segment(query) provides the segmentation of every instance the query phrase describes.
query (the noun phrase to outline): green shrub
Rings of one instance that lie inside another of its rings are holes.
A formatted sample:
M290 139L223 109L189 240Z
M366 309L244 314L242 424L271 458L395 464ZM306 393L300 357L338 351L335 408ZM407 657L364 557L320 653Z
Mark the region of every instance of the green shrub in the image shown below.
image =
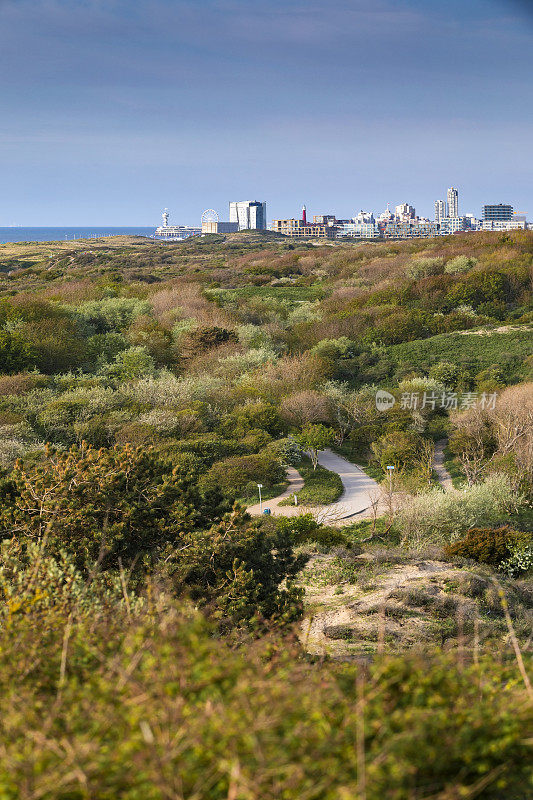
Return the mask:
M509 557L518 548L527 544L532 540L530 534L510 529L508 525L498 528L471 528L464 537L455 541L444 549L445 555L449 557L457 556L496 566Z
M423 546L430 543L439 544L447 544L461 538L469 529L477 527L494 527L507 521L507 509L517 500L508 481L503 475L493 475L480 484L473 485L461 491L444 492L440 489L434 489L407 500L399 512L397 520L402 532L405 543L413 547Z
M530 542L525 544L518 544L513 548L509 558L501 562L499 566L501 570L511 577L518 577L521 573L530 572L533 568L533 544Z
M321 525L313 518L312 514L308 513L293 517L282 517L276 520L277 529L289 538L293 544L301 544L311 542L317 543L327 549L338 546L342 546L350 549L353 544L352 540L341 531L337 529Z
M113 375L124 381L133 380L147 377L153 375L155 371L155 362L145 346L133 346L119 352L115 358L114 363L108 367L109 374Z
M446 273L455 274L467 272L471 269L478 263L476 258L461 255L452 259L446 263L444 270Z
M387 465L394 465L397 470L401 468L410 471L420 468L422 462L424 458L424 440L417 432L406 430L408 431L393 431L380 437L376 442L372 443L371 448L384 473L386 472Z
M2 373L18 373L36 364L36 353L21 331L0 331L0 362Z
M285 469L280 463L275 453L266 450L256 454L229 457L214 464L203 478L201 484L204 489L219 487L227 494L239 496L246 489L246 485L251 481L269 484L277 484L285 479Z
M433 275L437 275L443 273L444 263L443 258L420 257L410 262L407 266L405 272L407 277L413 280L416 280Z
M175 542L186 532L210 526L228 510L220 495L212 494L206 499L199 494L196 484L183 468L173 466L148 450L129 446L97 450L84 444L81 448L71 447L67 452L58 452L48 446L41 462L28 467L18 460L12 473L2 486L3 503L0 509L0 528L3 538L13 538L27 544L34 542L41 543L48 553L55 555L63 550L72 556L80 569L90 570L93 563L100 560L102 567L113 568L120 558L124 564L135 562L140 566L143 558L156 554L167 542Z
M68 310L85 323L95 334L110 332L110 331L121 332L130 325L137 316L149 314L151 308L147 302L137 298L111 297L98 300L93 300L83 303L75 309L67 306Z

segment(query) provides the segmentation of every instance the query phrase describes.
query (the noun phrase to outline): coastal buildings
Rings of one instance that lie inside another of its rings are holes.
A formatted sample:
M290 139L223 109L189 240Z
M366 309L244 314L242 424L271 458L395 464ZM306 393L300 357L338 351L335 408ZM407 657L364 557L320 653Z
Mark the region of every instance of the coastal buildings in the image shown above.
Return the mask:
M467 226L465 217L455 216L449 216L440 220L438 227L440 235L448 235L467 230Z
M380 237L381 233L378 225L374 222L365 222L357 221L357 217L356 220L352 222L341 222L336 225L336 234L337 238L375 239Z
M407 203L399 205L395 207L395 217L397 221L402 222L408 222L411 220L415 220L416 216L416 211L414 207Z
M429 238L439 235L439 227L436 223L429 221L413 221L411 222L394 220L380 225L379 227L381 235L385 238L405 239L412 238Z
M510 220L484 220L482 224L482 230L487 231L501 231L524 230L528 230L528 225L525 219L514 218Z
M361 210L350 219L339 219L333 214L314 214L311 223L305 204L302 208L300 218L274 219L270 226L272 231L292 238L305 239L357 239L361 240L427 238L438 236L447 236L476 231L505 231L533 229L533 224L527 222L525 215L515 212L512 205L502 203L483 206L483 220L470 213L459 215L459 192L454 186L447 189L446 200L436 200L434 206L436 216L433 220L417 215L415 207L407 202L396 205L393 212L388 203L386 210L375 216L372 211ZM209 208L202 216L201 228L169 225L169 213L167 209L163 212L163 224L157 228L153 238L169 241L178 241L199 234L230 234L245 230L266 230L266 203L258 201L231 201L229 205L230 221L220 221L217 213Z
M202 223L202 234L215 234L234 233L239 230L238 223L220 221L218 220L208 220L203 222Z
M283 219L273 220L271 224L271 230L295 238L334 238L336 227L321 223L311 223L303 219L289 218L291 219Z
M257 201L238 201L229 203L229 216L230 222L238 224L238 230L265 230L267 226L266 203Z
M497 231L525 230L529 228L525 216L514 212L513 205L499 203L501 204L483 205L483 215L482 230Z
M446 202L443 200L436 200L435 203L435 223L439 223L447 216L446 211Z
M202 232L201 228L186 226L172 226L168 224L170 215L168 209L165 208L162 215L163 224L157 228L154 234L154 238L166 241L182 241L193 236L200 235Z
M513 206L506 204L500 204L494 205L483 205L483 221L509 221L513 219Z

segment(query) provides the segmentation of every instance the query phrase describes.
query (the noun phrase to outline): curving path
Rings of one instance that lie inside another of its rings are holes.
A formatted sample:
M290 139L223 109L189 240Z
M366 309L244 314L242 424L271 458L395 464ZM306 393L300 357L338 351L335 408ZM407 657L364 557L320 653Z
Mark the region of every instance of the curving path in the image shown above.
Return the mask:
M343 484L344 490L338 501L329 505L312 508L324 522L329 522L348 520L357 515L362 518L370 512L371 505L381 496L382 491L378 483L364 473L362 469L341 456L334 453L329 449L319 452L318 463L325 468L338 474ZM264 502L262 508L270 508L272 515L294 516L305 512L304 507L278 505L290 495L300 490L304 484L302 477L293 467L289 467L287 473L289 481L289 486L283 494L275 498ZM260 507L258 503L247 509L250 514L255 515L260 514Z
M324 508L326 515L333 518L342 519L348 519L357 515L363 515L382 494L382 490L378 483L370 477L359 467L333 452L329 448L319 453L318 461L321 466L339 475L343 484L344 491L338 501Z
M269 508L273 516L295 516L302 513L299 507L290 505L279 507L281 502L287 499L291 494L300 492L304 485L304 480L298 471L290 465L287 469L287 478L289 482L288 488L279 496L268 500L263 500L263 509ZM260 504L258 503L247 508L248 513L255 515L261 514Z

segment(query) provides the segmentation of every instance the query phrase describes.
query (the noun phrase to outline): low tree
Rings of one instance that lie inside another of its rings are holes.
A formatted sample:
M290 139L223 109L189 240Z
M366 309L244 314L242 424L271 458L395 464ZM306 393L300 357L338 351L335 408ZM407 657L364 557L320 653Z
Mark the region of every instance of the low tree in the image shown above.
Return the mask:
M295 392L283 398L280 408L281 417L288 422L299 427L311 423L329 422L331 414L331 404L328 397L315 390L307 389L301 391Z
M371 447L375 457L385 472L388 465L394 465L396 470L404 470L408 472L417 469L427 469L427 462L431 463L432 448L426 449L423 437L413 431L393 431L380 437Z
M332 443L334 436L334 431L321 424L312 424L310 423L303 426L301 433L296 438L298 442L304 449L308 451L313 467L315 472L318 462L318 453Z
M257 522L252 522L243 509L237 505L222 520L207 531L194 531L184 535L179 548L169 547L163 561L175 592L179 596L187 595L223 624L245 623L255 626L266 620L275 620L279 623L289 624L301 617L303 590L294 586L292 580L305 564L308 557L294 554L292 538L283 529L266 530Z
M450 450L458 457L469 485L473 485L481 480L485 473L490 459L496 450L497 445L493 429L486 413L480 408L476 408L457 414L452 418L454 429L450 438Z

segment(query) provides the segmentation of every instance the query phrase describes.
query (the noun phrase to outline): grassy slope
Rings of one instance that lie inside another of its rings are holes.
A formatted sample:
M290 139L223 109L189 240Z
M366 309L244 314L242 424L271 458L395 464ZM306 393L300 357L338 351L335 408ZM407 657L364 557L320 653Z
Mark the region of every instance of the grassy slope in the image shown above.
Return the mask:
M427 372L437 361L447 361L460 365L472 367L478 372L495 364L503 367L515 381L520 375L520 366L525 358L532 352L533 325L526 329L522 327L499 332L495 330L484 333L476 333L472 332L443 334L423 340L416 340L388 347L387 352L390 358L401 366L402 362L417 363L420 369Z

